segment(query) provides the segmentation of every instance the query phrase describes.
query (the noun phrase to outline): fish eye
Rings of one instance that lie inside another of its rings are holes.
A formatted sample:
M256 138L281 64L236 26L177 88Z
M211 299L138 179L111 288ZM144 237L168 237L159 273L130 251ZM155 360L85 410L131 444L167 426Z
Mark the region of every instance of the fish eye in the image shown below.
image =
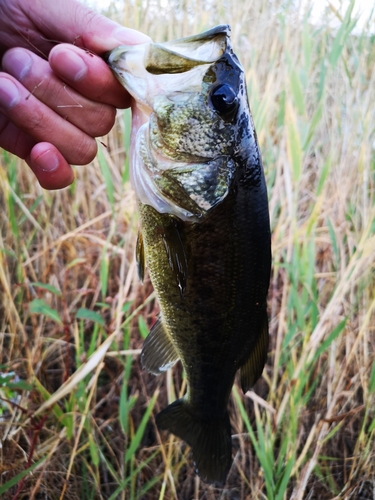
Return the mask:
M214 88L211 92L211 102L216 111L223 115L233 114L237 110L238 106L238 100L237 95L231 86L227 84L220 84Z

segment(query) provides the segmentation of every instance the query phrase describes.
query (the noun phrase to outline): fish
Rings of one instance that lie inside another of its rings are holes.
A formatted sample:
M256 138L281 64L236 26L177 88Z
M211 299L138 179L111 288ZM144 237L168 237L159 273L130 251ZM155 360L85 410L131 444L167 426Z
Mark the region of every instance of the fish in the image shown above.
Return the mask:
M203 481L220 486L224 484L232 464L232 444L228 402L238 370L242 389L245 394L261 376L266 361L269 341L267 301L271 264L271 238L267 191L262 161L248 99L244 71L232 48L229 25L219 25L203 33L160 44L151 42L133 46L121 46L111 51L106 60L115 75L132 97L131 179L137 198L140 226L136 247L138 275L143 282L146 266L160 305L159 318L144 341L141 356L142 367L154 375L162 374L180 359L186 374L187 390L185 396L171 403L156 416L157 428L170 432L186 442L191 448L196 471Z

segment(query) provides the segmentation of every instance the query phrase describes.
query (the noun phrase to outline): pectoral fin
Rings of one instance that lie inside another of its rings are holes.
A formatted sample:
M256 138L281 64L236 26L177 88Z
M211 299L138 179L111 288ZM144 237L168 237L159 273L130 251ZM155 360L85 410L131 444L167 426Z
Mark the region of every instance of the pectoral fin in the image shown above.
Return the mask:
M265 312L265 317L262 326L261 334L258 341L244 365L240 367L241 386L244 393L246 393L255 383L260 377L267 359L267 355L269 343L268 322L267 315Z
M176 363L179 358L178 354L167 333L160 317L151 330L145 341L142 349L141 360L142 367L151 373L157 375L165 371Z
M145 259L144 248L143 237L141 231L139 231L138 234L136 245L136 255L137 273L140 281L142 284L144 279L145 263Z
M176 279L179 289L181 297L182 299L188 275L188 269L187 260L183 244L179 233L178 224L174 218L170 218L170 223L164 226L164 230L162 236L163 243L166 251L170 268Z

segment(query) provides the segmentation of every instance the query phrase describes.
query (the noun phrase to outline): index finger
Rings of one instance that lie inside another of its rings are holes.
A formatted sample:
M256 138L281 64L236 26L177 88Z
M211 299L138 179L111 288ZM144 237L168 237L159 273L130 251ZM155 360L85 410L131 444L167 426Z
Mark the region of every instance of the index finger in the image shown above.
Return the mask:
M130 95L125 91L123 87L114 77L109 67L101 58L94 54L69 44L61 44L52 49L49 56L49 62L52 69L58 76L82 95L94 101L111 105L117 108L125 108L130 106Z
M93 11L76 0L67 0L64 2L50 2L48 8L48 16L46 16L45 7L43 2L34 2L31 17L34 24L38 27L40 31L54 40L60 40L87 49L100 55L122 44L132 45L150 41L149 37L135 30L129 28L125 28L113 21Z

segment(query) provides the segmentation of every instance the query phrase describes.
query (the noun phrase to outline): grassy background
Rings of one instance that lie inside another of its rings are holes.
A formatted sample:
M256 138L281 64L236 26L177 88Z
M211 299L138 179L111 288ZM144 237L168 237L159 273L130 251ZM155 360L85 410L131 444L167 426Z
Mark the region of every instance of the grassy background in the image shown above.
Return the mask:
M273 237L273 269L269 297L271 343L268 362L262 378L245 397L235 385L231 404L234 462L224 491L207 486L194 475L188 448L174 437L160 436L154 424L154 414L187 388L180 366L157 378L141 371L138 351L159 310L148 278L142 288L136 278L134 255L137 220L133 195L128 180L129 111L119 113L118 121L92 165L77 168L74 186L59 192L43 192L23 162L2 151L0 157L0 438L0 497L6 499L270 499L374 499L375 481L375 337L374 333L375 165L375 41L368 24L354 35L356 20L351 7L341 13L329 7L320 25L312 24L309 12L288 1L172 1L168 4L136 0L132 3L112 2L106 13L123 24L140 29L159 41L196 33L222 22L232 24L233 45L245 68L250 102L263 156L268 186ZM333 18L338 28L329 27Z

